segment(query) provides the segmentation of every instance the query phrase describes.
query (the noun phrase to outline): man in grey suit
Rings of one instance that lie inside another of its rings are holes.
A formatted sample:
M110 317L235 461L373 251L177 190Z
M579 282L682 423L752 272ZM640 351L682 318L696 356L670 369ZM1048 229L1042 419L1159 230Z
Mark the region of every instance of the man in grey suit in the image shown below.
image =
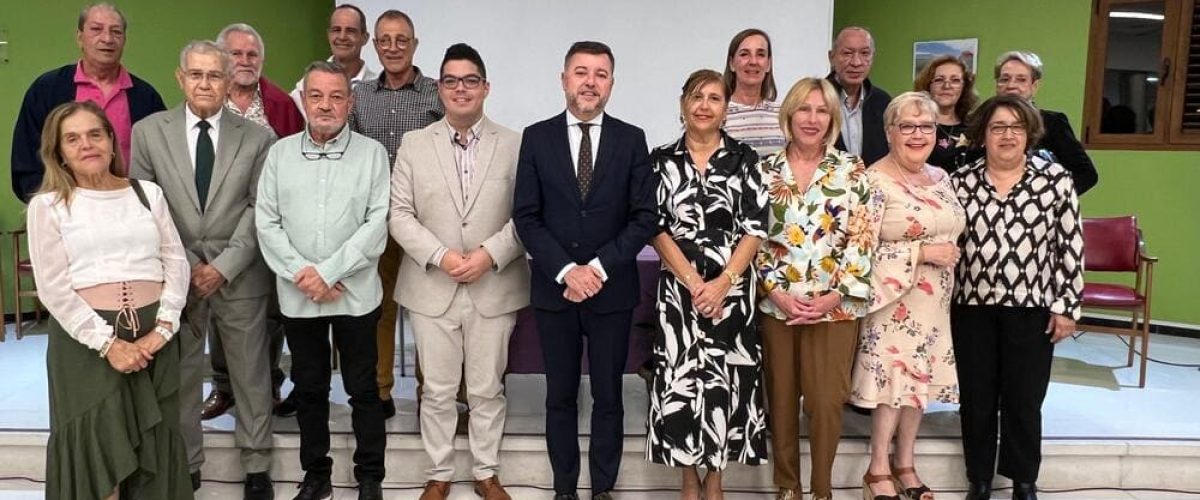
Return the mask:
M410 314L424 376L420 422L423 444L433 464L421 500L445 500L454 474L454 440L457 418L456 393L464 376L470 413L469 440L474 462L475 493L487 500L510 500L498 478L498 453L507 411L503 383L508 354L508 341L515 324L517 311L529 303L529 268L511 219L514 182L521 135L486 119L482 107L490 89L483 62L474 48L458 43L446 50L437 91L446 109L446 118L404 136L392 175L389 230L404 251L394 297Z
M191 288L183 314L186 333L181 335L180 425L189 458L194 490L199 487L199 472L204 460L200 415L202 398L204 339L209 328L222 339L237 407L235 439L246 476L244 496L247 500L274 499L269 471L272 455L272 390L269 368L269 342L265 322L272 275L259 252L254 220L258 179L273 138L268 130L223 110L232 68L230 55L211 41L193 41L182 50L176 78L185 95L185 103L142 120L133 127L130 176L161 185L191 265Z

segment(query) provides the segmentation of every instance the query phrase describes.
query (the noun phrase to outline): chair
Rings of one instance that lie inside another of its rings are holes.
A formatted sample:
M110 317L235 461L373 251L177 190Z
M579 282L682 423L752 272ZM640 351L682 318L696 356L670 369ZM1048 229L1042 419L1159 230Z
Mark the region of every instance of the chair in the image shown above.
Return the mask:
M41 305L37 298L36 286L33 276L33 269L30 259L21 259L21 238L26 234L26 230L22 228L10 232L12 258L14 274L13 276L15 333L18 340L22 339L24 325L22 309L22 299L32 298L35 306L35 324L41 321ZM27 279L29 284L27 286L23 284Z
M1085 283L1082 296L1082 306L1087 309L1114 311L1131 314L1129 327L1095 326L1089 325L1086 331L1130 337L1127 366L1134 366L1135 340L1141 338L1141 358L1138 388L1145 388L1150 330L1153 266L1159 259L1147 255L1141 233L1134 216L1105 218L1084 218L1082 224L1084 243L1084 262L1086 271L1134 273L1134 286L1115 283Z

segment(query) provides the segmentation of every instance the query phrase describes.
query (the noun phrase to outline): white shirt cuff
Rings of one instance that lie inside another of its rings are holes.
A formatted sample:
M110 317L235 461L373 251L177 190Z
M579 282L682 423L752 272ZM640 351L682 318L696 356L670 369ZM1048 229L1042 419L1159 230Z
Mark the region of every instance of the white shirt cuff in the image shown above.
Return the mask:
M598 272L603 282L607 282L608 276L600 261L598 257L589 260L588 265L596 269Z

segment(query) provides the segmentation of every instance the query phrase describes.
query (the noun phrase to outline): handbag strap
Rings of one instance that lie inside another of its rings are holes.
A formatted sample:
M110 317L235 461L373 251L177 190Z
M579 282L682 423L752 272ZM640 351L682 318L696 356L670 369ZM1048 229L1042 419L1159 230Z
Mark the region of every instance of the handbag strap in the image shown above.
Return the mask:
M132 187L137 197L140 202L148 211L152 211L148 200L142 187L137 179L129 179Z

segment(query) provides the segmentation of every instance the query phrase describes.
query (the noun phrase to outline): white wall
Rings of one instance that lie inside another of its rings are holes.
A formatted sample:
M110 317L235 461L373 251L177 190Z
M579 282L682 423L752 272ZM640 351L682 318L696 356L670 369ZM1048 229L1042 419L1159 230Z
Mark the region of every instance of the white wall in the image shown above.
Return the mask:
M612 115L644 128L651 147L674 139L679 135L678 100L682 84L690 72L701 67L722 71L729 39L740 30L751 27L763 29L772 37L776 80L781 100L794 81L803 76L824 76L828 71L827 53L832 35L833 0L755 0L735 1L695 0L432 0L409 2L390 0L353 0L366 13L370 30L379 14L390 8L401 9L413 18L419 43L414 60L426 75L436 78L446 46L465 41L481 52L492 88L485 108L488 116L515 130L563 111L565 103L559 79L565 53L573 41L595 40L607 43L615 53L614 90L607 109ZM372 42L365 46L363 56L373 70L381 70Z

